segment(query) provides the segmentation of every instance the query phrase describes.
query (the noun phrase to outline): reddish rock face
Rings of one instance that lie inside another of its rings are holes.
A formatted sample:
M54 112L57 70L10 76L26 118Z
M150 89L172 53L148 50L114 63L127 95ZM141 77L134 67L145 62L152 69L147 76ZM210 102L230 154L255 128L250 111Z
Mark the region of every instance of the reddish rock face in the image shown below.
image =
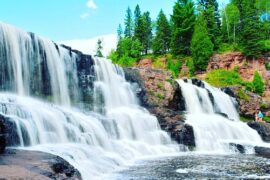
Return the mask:
M144 60L140 60L137 65L137 67L144 68L152 68L152 60L150 59L142 59Z
M253 80L253 77L256 70L260 73L264 80L266 85L266 92L267 94L269 90L270 92L270 72L266 70L265 65L265 60L263 59L247 60L245 57L242 53L238 52L228 52L230 53L220 54L216 54L212 56L208 65L207 70L208 71L216 69L225 69L230 70L236 67L238 67L238 71L241 76L244 80L251 81Z

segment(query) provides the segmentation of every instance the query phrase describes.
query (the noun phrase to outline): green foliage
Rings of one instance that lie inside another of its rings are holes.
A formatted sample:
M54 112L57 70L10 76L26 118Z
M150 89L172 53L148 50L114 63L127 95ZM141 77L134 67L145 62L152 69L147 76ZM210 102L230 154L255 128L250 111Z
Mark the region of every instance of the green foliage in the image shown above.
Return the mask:
M119 64L123 66L133 66L135 63L140 57L140 53L142 49L142 47L139 41L138 40L134 40L131 38L123 38L118 41L117 49L116 52L112 52L109 56L113 61L115 63Z
M160 99L165 99L165 96L160 93L156 93L156 97L158 97Z
M231 43L233 42L235 44L237 41L238 43L238 33L237 29L240 18L240 13L237 7L234 3L229 3L225 8L222 13L222 26L221 28L223 39L224 42Z
M270 63L268 61L266 64L265 62L265 67L267 71L270 71Z
M210 84L214 86L221 87L237 85L245 85L245 83L239 75L235 70L231 70L217 69L219 70L214 70L207 73L206 77L206 81Z
M238 45L239 44L233 44L235 43L231 44L227 43L223 43L221 44L220 45L218 50L219 51L217 52L221 54L227 52L242 51L241 50Z
M102 51L103 47L102 44L102 40L100 39L98 39L97 43L97 47L95 56L99 57L103 57Z
M249 117L241 116L240 116L240 120L243 122L250 122L256 120Z
M262 78L258 72L256 71L254 75L252 83L253 83L254 92L260 95L262 95L264 91L264 83Z
M164 86L163 85L160 81L157 85L158 89L163 89Z
M126 10L125 25L125 32L124 30L125 37L131 38L133 34L134 25L133 24L132 16L132 12L130 8L128 6L127 12Z
M178 59L174 60L169 58L168 60L167 58L167 69L171 71L174 78L177 78L179 74L180 70L182 66L182 62Z
M213 53L213 44L210 39L207 32L206 23L202 14L199 14L199 16L196 22L195 29L195 30L192 37L191 45L191 49L195 70L205 70L208 64L209 58Z
M144 54L148 54L148 52L151 46L152 40L152 22L150 17L150 13L148 11L144 13L143 14L143 15L138 18L138 22L137 23L138 25L135 30L135 34L134 35L135 39L139 40L143 48L142 51Z
M155 58L153 62L153 67L157 69L166 69L166 64L165 64L163 59L159 57L157 58Z
M169 50L171 37L171 28L169 23L167 19L165 14L164 14L162 10L161 10L158 16L158 18L156 24L156 35L153 41L152 47L154 54L160 55L158 54L164 54Z
M241 34L240 35L240 39L241 45L243 48L243 52L248 58L258 57L262 54L263 48L263 47L260 42L263 40L263 33L262 25L260 19L260 15L258 9L257 9L255 4L255 0L241 0L243 1L236 0L237 2L237 6L242 8L239 9L240 15L240 22L241 22L239 26Z
M117 63L118 57L118 55L114 49L112 49L109 54L107 58L112 60L113 63Z
M250 98L243 89L241 89L237 91L237 96L241 99L247 101L251 100L250 99Z
M220 16L219 11L218 4L217 0L199 0L199 4L200 4L199 8L203 8L201 10L203 15L206 22L207 27L207 31L211 41L213 43L215 51L217 49L218 49L221 39L220 38L220 24L221 24L220 20Z
M195 72L195 68L193 60L191 57L189 57L186 59L186 63L189 70L189 77L193 77Z
M262 102L260 105L260 109L267 109L268 108L268 104L266 102Z
M265 116L263 119L264 121L269 122L270 122L270 116Z
M192 0L178 0L175 4L173 8L173 13L171 17L172 23L173 21L172 31L172 35L171 46L172 52L174 55L178 55L182 54L189 55L190 53L190 45L192 37L192 35L194 31L194 26L196 18L194 4Z

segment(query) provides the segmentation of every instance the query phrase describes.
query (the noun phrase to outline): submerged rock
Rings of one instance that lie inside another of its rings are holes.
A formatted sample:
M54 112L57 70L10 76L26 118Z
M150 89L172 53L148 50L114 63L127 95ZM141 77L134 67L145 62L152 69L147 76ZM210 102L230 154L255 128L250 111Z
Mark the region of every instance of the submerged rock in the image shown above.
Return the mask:
M270 124L261 122L248 122L248 125L252 128L256 130L261 137L263 141L268 142L270 142Z

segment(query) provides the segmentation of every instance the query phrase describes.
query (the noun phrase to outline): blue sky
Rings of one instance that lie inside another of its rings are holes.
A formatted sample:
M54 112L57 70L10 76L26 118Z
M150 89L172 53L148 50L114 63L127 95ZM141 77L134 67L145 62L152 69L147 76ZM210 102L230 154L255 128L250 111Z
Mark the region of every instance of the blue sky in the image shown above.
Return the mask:
M142 11L150 11L152 18L155 18L160 10L162 8L167 15L171 14L173 5L176 0L0 0L0 21L11 24L27 31L30 31L56 41L74 39L80 39L89 38L101 35L115 33L119 23L123 23L123 21L127 7L130 6L133 10L138 3L140 6ZM228 0L219 0L223 2Z

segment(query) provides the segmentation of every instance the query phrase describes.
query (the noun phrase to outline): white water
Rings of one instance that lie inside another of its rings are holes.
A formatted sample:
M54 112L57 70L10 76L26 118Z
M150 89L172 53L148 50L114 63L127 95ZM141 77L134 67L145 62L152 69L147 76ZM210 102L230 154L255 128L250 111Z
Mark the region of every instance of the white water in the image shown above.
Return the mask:
M234 100L226 94L216 88L212 87L208 84L204 82L205 88L198 87L192 84L190 80L187 83L182 80L177 80L177 81L181 88L182 93L185 99L187 112L186 116L187 120L186 123L191 125L193 127L194 131L196 147L196 151L204 152L227 153L231 153L236 150L230 147L229 143L233 143L245 145L246 149L249 153L252 153L253 149L252 147L256 145L265 146L265 145L256 131L250 128L247 124L240 121L239 116L234 106ZM209 96L209 92L213 95L214 99L214 103L213 105ZM217 113L217 112L225 114L229 117L227 118Z
M157 119L146 110L139 106L135 94L131 91L131 86L125 79L123 70L106 59L95 59L96 82L94 82L95 100L94 104L96 112L87 111L83 112L70 105L70 94L77 94L74 90L79 91L77 84L78 79L76 69L76 54L43 38L24 32L5 24L0 23L0 69L0 88L5 91L0 93L0 114L5 116L16 125L19 143L19 148L42 151L61 156L79 170L84 179L100 179L102 175L107 174L130 162L135 159L150 155L162 155L179 151L177 145L173 143L167 133L160 129ZM49 103L33 98L33 96L43 97L44 83L50 84L45 89L50 86L53 103ZM43 78L49 76L48 82ZM69 88L72 83L73 90Z
M67 75L66 74L68 70L65 63L74 64L75 62L75 54L70 55L68 50L56 45L51 41L25 32L6 24L0 22L0 54L1 62L0 69L1 67L0 78L2 82L1 86L6 83L6 87L0 89L11 91L23 96L26 95L28 96L34 93L40 95L43 87L43 83L46 83L46 79L42 79L42 63L44 63L48 69L48 74L52 92L52 98L56 104L70 105L70 101L68 83ZM73 84L78 83L74 80ZM74 72L76 69L72 69Z

